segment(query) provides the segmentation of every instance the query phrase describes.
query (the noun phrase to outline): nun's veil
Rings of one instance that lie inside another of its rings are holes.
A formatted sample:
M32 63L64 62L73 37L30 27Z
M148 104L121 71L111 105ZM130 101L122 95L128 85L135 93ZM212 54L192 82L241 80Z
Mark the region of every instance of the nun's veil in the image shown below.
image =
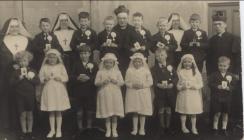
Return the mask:
M28 32L25 26L25 25L20 19L16 18L11 18L9 19L5 22L1 31L1 39L5 38L3 37L9 34L9 29L11 24L18 24L19 26L19 34L20 34L28 38L32 38L31 34Z
M60 24L60 20L63 18L67 18L68 20L68 26L69 24L68 28L72 30L77 30L78 28L78 27L74 21L67 13L63 12L59 14L58 15L52 30L53 32L57 30L60 30L61 29Z
M178 27L182 30L186 30L189 29L189 25L188 25L186 21L185 23L185 20L177 13L171 13L168 19L169 29L167 30L172 30L172 21L175 20L180 20L180 27Z

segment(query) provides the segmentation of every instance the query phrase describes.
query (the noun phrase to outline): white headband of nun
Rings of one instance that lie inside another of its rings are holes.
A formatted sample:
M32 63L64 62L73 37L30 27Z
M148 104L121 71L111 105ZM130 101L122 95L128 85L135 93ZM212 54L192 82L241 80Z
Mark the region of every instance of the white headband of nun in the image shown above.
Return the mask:
M56 31L60 26L60 20L68 20L68 26L73 29L76 30L77 30L76 24L75 26L74 23L72 23L70 16L67 14L63 13L59 15L58 14L58 19L56 24L54 26L53 31Z
M19 34L20 34L26 37L31 38L31 37L30 33L26 30L22 23L19 19L11 19L8 26L7 32L5 33L6 35L9 34L10 26L19 26Z

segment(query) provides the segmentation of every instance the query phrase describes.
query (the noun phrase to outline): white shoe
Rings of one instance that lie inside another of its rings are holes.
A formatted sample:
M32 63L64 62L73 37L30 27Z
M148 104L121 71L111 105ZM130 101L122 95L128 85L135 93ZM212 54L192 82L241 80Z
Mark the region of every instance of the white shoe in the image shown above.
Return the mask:
M130 133L133 135L137 135L137 131L139 130L134 130Z
M113 130L112 133L113 137L118 137L118 135L117 130Z
M145 134L145 130L143 129L139 131L139 135L140 135L144 136Z
M56 136L54 137L58 138L61 138L62 137L62 133L63 132L59 131L57 133L56 131Z
M185 127L186 128L182 128L182 132L185 133L189 133L190 131Z
M51 138L55 135L55 131L50 131L47 136L47 138Z
M106 137L111 137L111 130L107 130L105 136Z
M192 133L196 135L198 135L198 130L196 128L192 128Z

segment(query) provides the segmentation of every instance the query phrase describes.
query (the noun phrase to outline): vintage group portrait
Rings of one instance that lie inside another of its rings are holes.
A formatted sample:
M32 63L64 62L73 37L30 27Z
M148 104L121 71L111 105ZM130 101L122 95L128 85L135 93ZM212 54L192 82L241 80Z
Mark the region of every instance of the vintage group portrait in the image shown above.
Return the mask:
M241 140L243 136L243 121L241 39L241 22L240 1L113 1L94 0L74 1L44 1L15 0L11 1L0 1L0 140L156 140Z

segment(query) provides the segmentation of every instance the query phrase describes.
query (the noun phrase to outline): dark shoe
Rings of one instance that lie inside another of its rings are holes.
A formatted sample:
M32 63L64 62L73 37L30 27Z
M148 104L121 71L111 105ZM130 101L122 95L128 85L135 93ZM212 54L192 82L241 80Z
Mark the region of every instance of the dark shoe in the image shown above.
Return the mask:
M27 134L25 133L21 133L19 136L19 140L25 140L27 136Z
M217 136L218 134L218 130L217 129L213 129L212 132L214 136Z
M35 140L37 138L32 134L34 133L27 133L29 139L31 140Z
M224 129L223 128L222 133L224 136L229 136L229 134L226 129Z

